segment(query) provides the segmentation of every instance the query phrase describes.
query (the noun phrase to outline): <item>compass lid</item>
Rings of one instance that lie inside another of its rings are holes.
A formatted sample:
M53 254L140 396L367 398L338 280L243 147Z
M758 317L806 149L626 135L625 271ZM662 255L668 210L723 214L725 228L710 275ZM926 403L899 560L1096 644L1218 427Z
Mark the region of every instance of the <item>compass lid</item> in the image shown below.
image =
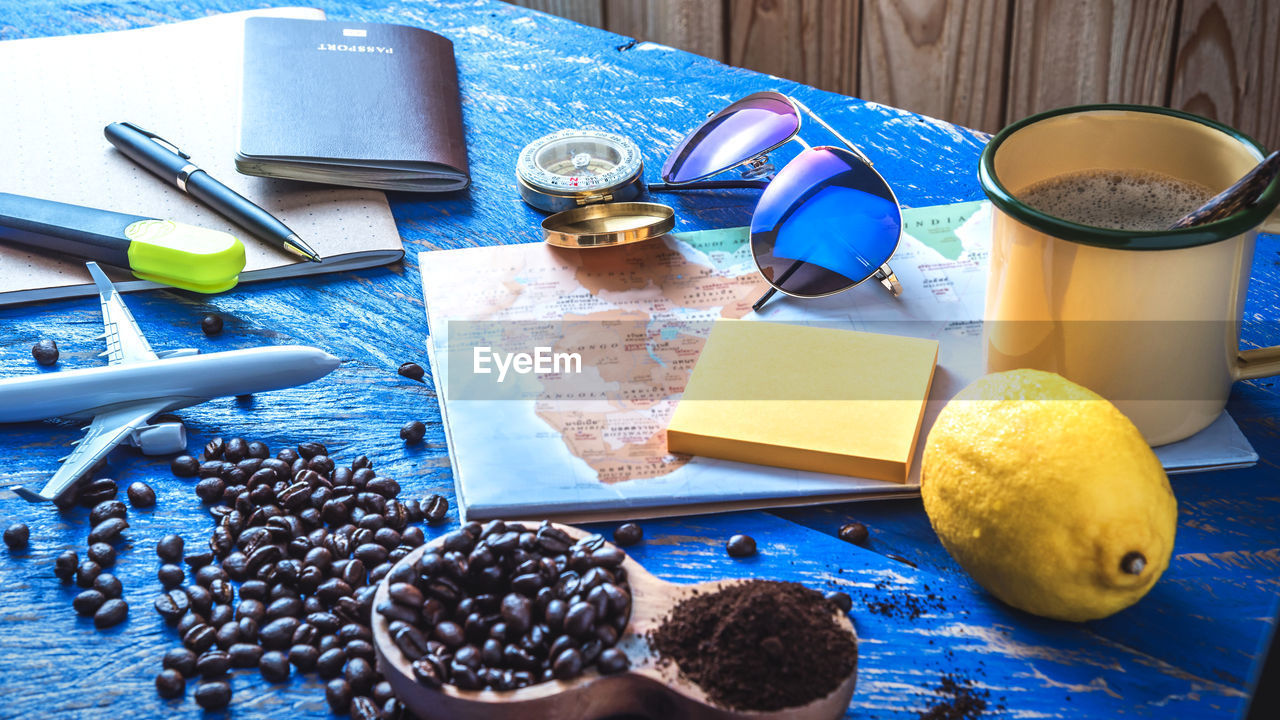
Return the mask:
M667 205L639 202L622 202L590 205L564 211L550 216L543 221L542 226L546 242L557 247L578 248L605 247L633 243L661 236L674 229L674 210Z

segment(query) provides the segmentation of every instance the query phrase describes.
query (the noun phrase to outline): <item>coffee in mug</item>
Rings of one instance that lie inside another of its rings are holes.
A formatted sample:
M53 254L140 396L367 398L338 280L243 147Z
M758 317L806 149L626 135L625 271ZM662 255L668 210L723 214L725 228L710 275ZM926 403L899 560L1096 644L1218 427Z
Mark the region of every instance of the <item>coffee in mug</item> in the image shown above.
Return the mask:
M1179 110L1137 105L1092 105L1054 110L1017 122L997 134L982 152L979 180L994 206L990 263L984 318L984 354L988 373L1025 367L1055 372L1108 398L1131 419L1152 446L1188 438L1220 417L1234 381L1280 374L1280 348L1239 348L1241 318L1258 230L1280 231L1280 179L1273 182L1255 203L1224 218L1186 228L1168 229L1176 220L1250 171L1267 154L1256 142L1226 126Z
M1044 213L1076 223L1096 227L1137 231L1156 231L1169 229L1173 224L1210 200L1214 195L1203 185L1153 171L1117 170L1086 170L1062 175L1038 182L1016 193L1022 202Z

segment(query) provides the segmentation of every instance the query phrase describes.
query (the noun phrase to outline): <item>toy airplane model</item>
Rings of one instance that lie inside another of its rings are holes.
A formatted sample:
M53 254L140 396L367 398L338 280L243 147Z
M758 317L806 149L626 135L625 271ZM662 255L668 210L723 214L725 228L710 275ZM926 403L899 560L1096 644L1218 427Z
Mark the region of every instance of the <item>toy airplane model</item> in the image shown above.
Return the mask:
M108 366L0 379L0 422L28 422L56 418L92 418L86 433L39 494L20 486L11 489L22 498L34 502L53 500L72 488L78 479L121 442L138 446L144 454L176 453L186 449L186 432L181 422L148 423L154 416L221 397L259 393L313 382L334 370L341 361L319 349L302 346L262 347L201 355L196 348L154 352L114 287L95 262L86 263L99 291L109 359Z

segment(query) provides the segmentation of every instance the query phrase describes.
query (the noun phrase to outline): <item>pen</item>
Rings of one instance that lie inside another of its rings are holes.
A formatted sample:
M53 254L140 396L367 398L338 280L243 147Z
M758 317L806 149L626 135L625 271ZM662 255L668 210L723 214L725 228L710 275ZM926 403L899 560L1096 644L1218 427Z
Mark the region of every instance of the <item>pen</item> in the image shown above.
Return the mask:
M173 182L177 187L262 239L314 262L321 262L320 256L277 218L212 177L190 161L190 156L168 141L131 123L120 122L107 125L103 132L110 143L127 157L162 179Z

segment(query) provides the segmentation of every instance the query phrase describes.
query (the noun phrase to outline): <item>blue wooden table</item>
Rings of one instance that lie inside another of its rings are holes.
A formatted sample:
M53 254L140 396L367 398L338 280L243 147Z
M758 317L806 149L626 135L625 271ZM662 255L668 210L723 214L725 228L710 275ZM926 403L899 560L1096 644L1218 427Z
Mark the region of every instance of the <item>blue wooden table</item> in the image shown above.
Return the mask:
M975 165L986 136L927 118L819 91L488 0L406 2L325 0L316 4L336 18L411 24L437 31L455 41L474 184L468 192L436 197L393 194L390 201L408 252L403 265L306 279L258 283L213 298L160 290L131 295L127 301L156 348L196 347L208 351L281 343L315 344L344 359L340 369L320 383L243 400L223 399L184 412L194 448L217 436L262 439L274 449L317 438L342 460L366 453L413 498L436 492L452 497L452 478L430 376L424 385L396 376L401 361L425 362L427 327L419 290L418 253L472 245L539 241L538 214L521 204L511 174L521 144L554 129L591 124L636 138L654 167L686 129L733 98L768 87L792 92L867 151L907 205L978 199ZM1240 717L1276 614L1280 555L1280 393L1268 380L1237 384L1229 408L1263 459L1253 469L1173 478L1181 514L1174 557L1163 578L1140 604L1104 621L1076 625L1042 620L1002 606L977 587L940 547L917 500L644 522L648 540L632 554L659 575L679 582L755 575L850 592L861 645L858 686L848 717L915 718L948 695L937 690L947 676L986 699L985 717ZM88 515L32 506L0 490L0 526L22 519L31 526L31 548L23 554L0 551L0 717L199 717L195 702L159 699L152 685L162 653L177 642L150 606L158 592L154 542L171 531L207 536L209 521L188 484L172 477L165 462L121 449L102 473L123 483L146 480L160 496L155 510L134 512L117 569L132 609L128 622L101 633L71 611L72 589L52 577L53 558L65 548L84 549ZM0 39L125 29L261 5L250 0L78 2L73 0L10 0L0 4ZM99 365L101 321L97 302L85 299L0 309L0 372L36 372L29 349L42 336L58 339L64 369ZM274 687L243 671L235 676L232 717L326 717L321 683L311 674ZM38 485L77 434L73 429L36 424L0 427L0 478ZM1247 346L1280 343L1280 241L1266 236L1258 244L1243 333ZM680 231L746 224L753 192L672 196ZM734 531L754 535L761 553L746 562L728 559L721 544ZM871 527L868 549L836 540L836 528L853 518ZM397 429L410 418L428 423L426 443L406 448ZM204 338L198 320L212 310L227 319L221 336ZM3 112L22 112L6 97Z

